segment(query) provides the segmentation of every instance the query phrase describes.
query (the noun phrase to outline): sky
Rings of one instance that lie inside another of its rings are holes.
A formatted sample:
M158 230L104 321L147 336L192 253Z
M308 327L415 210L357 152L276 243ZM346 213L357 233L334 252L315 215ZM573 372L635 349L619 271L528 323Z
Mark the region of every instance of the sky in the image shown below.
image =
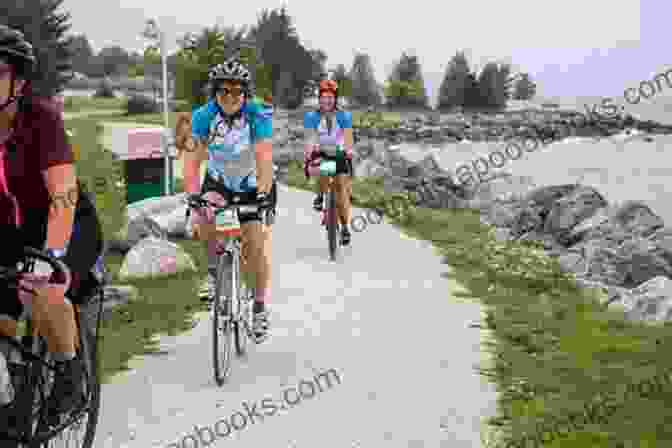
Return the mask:
M527 72L538 85L537 94L545 97L588 96L623 97L623 91L672 67L665 33L672 10L672 2L664 0L508 0L488 0L459 2L459 8L453 2L437 0L392 1L372 0L340 0L335 2L254 0L217 2L209 0L176 1L156 0L119 0L113 1L65 0L62 7L71 13L72 33L85 33L96 51L105 46L118 45L127 49L143 49L143 41L139 36L147 18L156 18L165 31L170 49L176 48L176 39L185 33L213 25L232 26L253 25L263 8L278 8L285 4L305 47L322 49L328 56L328 68L343 63L350 69L356 51L370 54L377 80L382 84L403 51L418 55L429 96L434 100L449 60L458 51L464 51L472 67L480 68L488 61L512 63L513 72Z

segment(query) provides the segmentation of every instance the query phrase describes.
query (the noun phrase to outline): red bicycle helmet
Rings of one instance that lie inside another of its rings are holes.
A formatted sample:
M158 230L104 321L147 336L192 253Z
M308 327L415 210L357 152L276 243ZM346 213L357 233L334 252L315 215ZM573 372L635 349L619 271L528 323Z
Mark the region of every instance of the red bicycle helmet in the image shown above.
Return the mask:
M320 81L319 88L319 93L321 96L322 92L326 92L324 91L332 92L335 96L337 93L338 87L336 81L327 79L324 80Z

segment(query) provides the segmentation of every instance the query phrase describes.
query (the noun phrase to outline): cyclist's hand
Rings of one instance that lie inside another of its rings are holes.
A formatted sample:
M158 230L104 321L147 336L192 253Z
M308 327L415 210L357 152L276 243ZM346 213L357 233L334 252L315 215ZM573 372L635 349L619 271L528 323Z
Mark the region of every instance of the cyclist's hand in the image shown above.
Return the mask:
M34 272L24 273L19 282L19 297L22 302L27 302L31 303L38 298L42 301L53 304L62 304L65 294L71 286L71 274L67 271L63 274L55 272L49 264L41 260L36 260L33 271Z

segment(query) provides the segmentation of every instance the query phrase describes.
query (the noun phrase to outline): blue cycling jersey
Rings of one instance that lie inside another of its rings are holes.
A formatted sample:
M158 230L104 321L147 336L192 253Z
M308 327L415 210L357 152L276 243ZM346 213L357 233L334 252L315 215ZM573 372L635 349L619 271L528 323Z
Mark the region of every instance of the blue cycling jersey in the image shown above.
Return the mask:
M254 143L272 137L272 107L256 99L246 101L242 109L241 119L234 121L230 127L224 119L224 115L216 100L212 99L207 103L194 111L192 115L192 134L195 140L207 143L208 151L207 171L211 176L222 179L225 187L230 190L238 192L253 191L256 187L256 156Z

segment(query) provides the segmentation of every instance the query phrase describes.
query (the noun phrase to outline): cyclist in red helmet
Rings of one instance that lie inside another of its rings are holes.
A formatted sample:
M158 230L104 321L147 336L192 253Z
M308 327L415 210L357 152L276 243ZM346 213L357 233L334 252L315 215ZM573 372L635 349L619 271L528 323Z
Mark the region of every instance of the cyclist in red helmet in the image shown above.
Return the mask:
M314 209L318 211L322 210L325 193L331 188L335 188L338 213L342 226L341 240L343 245L350 244L351 235L349 227L352 217L351 202L353 169L352 165L353 143L352 116L350 112L341 110L338 106L338 86L335 80L325 79L319 83L319 110L307 112L304 117L304 128L308 131L305 152L305 159L306 163L323 147L331 145L343 145L345 149L346 159L342 160L337 160L335 186L330 185L331 179L325 176L319 178L319 191L313 203Z

